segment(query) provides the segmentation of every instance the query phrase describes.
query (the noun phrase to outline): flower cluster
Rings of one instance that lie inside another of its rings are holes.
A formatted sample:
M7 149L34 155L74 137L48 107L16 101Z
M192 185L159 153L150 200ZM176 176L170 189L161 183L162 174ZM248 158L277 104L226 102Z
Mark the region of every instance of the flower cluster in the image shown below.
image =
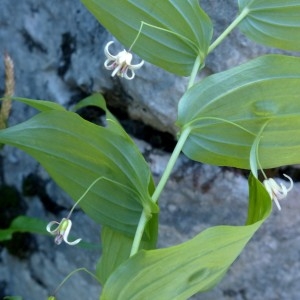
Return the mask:
M49 233L56 236L54 240L57 245L61 244L62 242L63 241L70 245L74 245L78 244L81 240L81 238L74 240L76 241L70 242L68 240L68 236L72 226L72 222L71 220L67 218L64 218L60 221L62 222L52 221L49 223L48 224L46 228ZM54 229L50 229L54 226L52 225L57 225Z
M290 186L287 188L284 184L280 183L280 185L273 179L272 178L266 179L263 182L264 185L271 198L275 203L278 209L281 210L281 207L279 203L279 200L285 199L288 193L293 187L293 181L290 177L285 174L283 174L290 182Z
M54 240L57 245L61 244L62 242L63 241L70 245L75 245L79 243L82 239L80 238L72 242L68 241L68 237L72 226L72 222L70 218L75 208L79 203L87 194L95 184L103 178L104 177L100 176L91 183L91 184L83 194L76 202L71 209L67 217L62 219L61 222L53 221L49 222L46 228L47 231L51 234L55 236L55 240ZM52 230L53 225L57 226L53 229Z
M110 76L115 77L113 76L117 75L126 79L130 80L134 78L135 77L135 73L134 71L140 68L141 68L144 63L143 59L139 64L131 64L132 58L132 54L124 49L124 50L120 52L116 55L112 55L109 51L109 46L115 42L111 41L105 46L104 52L107 58L104 64L104 65L107 70L113 70L112 75Z

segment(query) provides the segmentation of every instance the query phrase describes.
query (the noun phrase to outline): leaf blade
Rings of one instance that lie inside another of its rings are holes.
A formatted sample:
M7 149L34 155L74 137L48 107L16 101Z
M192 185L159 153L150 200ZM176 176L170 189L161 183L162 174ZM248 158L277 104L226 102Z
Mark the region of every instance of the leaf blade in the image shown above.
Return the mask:
M250 202L247 226L219 226L208 228L191 240L182 244L168 248L148 251L142 251L137 254L121 265L111 276L105 285L100 300L111 300L166 299L184 300L198 292L203 292L209 289L218 283L222 278L229 267L240 253L249 240L269 215L271 210L271 201L266 191L263 186L254 176L250 176L249 180L250 196L249 200Z
M300 90L300 58L279 55L266 55L230 70L208 77L188 91L180 101L177 124L183 130L187 127L191 127L192 131L184 147L183 151L189 158L206 163L224 166L230 166L249 169L249 155L254 140L263 126L265 126L260 143L260 149L259 157L263 168L269 168L300 162L297 153L300 149L300 140L299 136L300 128L300 104L299 100Z
M46 222L41 220L41 219L25 216L19 216L15 218L7 229L0 229L0 241L8 240L12 238L13 233L18 232L26 232L40 234L44 234L42 235L48 234L46 230Z
M197 56L200 55L203 64L212 35L212 25L210 19L200 7L198 1L194 0L188 0L186 3L179 0L165 1L167 0L152 1L142 0L137 2L131 1L122 1L114 0L110 1L100 0L82 0L83 4L91 11L101 24L102 24L123 44L129 48L138 34L142 22L149 24L143 27L137 42L133 47L133 51L137 53L142 58L170 72L180 75L186 76L190 75L192 68Z
M286 50L296 51L300 51L300 4L297 0L286 1L282 0L266 0L262 1L254 0L251 1L239 0L239 6L240 12L246 9L248 12L247 17L240 23L239 27L244 34L256 42L261 44Z
M90 190L88 194L79 204L88 215L97 222L130 235L134 235L143 207L147 208L149 215L158 208L151 201L148 189L150 184L153 189L151 176L148 166L134 144L127 135L118 134L106 128L100 127L88 122L71 112L50 110L39 114L27 121L15 126L0 131L0 141L17 147L31 155L40 162L58 184L69 193L73 199L78 199L95 179L102 176L101 180Z
M12 97L12 100L17 100L15 101L21 102L34 108L40 111L57 110L65 111L65 108L57 103L49 101L43 100L35 100L26 98L16 97ZM4 98L0 99L0 100L4 100Z
M103 248L102 255L96 266L96 275L99 279L103 286L109 277L117 268L120 265L129 258L134 238L126 235L120 232L118 232L108 227L104 227L101 233L101 237ZM157 232L158 216L156 213L147 224L145 231L150 232L148 231L154 229L149 236L150 238L142 240L139 249L143 249L147 250L156 248L157 236Z

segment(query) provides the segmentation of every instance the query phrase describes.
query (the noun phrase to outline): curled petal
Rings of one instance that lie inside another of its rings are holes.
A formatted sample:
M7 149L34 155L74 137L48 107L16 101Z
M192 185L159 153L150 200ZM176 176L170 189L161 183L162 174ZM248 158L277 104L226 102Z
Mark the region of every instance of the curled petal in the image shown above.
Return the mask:
M69 242L68 240L68 236L70 232L72 225L72 221L70 220L68 220L68 223L66 228L65 229L65 230L62 235L63 235L63 239L67 244L72 245L78 244L81 240L81 238L78 239L72 242Z
M272 200L274 201L278 209L281 210L281 207L279 203L278 198L276 195L277 192L273 192L277 190L278 184L276 183L274 179L270 178L265 180L264 181L263 183L271 199Z
M131 65L128 67L132 70L136 70L142 67L144 63L144 60L142 60L139 64Z
M48 223L46 229L50 234L55 235L56 235L59 229L60 223L56 221L52 221ZM51 230L51 228L54 224L57 225L55 229Z
M116 66L116 65L115 61L113 61L109 59L107 59L104 63L104 65L107 70L111 70L115 68Z
M67 244L71 245L75 245L79 243L82 239L80 238L77 239L72 242L69 242L67 239L67 237L65 237L64 240Z
M127 70L123 73L123 77L128 80L132 80L135 76L135 74L133 70L131 69L133 68L127 68ZM128 76L128 72L130 69L131 75L132 76Z
M128 65L128 67L124 73L124 78L128 80L132 80L135 76L135 74L134 70L136 70L142 67L144 63L144 60L143 60L138 64L132 65ZM131 75L132 76L128 76L128 72L130 69Z
M290 182L290 186L287 188L287 192L291 191L293 187L294 183L293 185L293 181L291 177L285 174L282 175L287 178Z
M112 55L109 51L108 49L110 45L114 43L115 42L111 41L107 43L104 49L104 52L106 56L109 60L116 60L117 58L117 56Z

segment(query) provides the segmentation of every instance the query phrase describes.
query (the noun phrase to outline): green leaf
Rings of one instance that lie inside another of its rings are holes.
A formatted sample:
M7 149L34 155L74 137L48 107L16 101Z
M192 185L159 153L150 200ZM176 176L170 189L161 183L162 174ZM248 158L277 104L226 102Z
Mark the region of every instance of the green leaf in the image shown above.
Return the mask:
M239 6L240 12L244 11L248 11L246 18L239 24L240 28L244 34L256 42L265 45L282 49L296 51L300 51L300 4L299 0L239 0Z
M134 237L127 236L120 232L118 232L107 227L103 227L101 234L101 238L103 247L102 255L97 265L96 270L96 274L103 286L110 275L111 275L118 266L129 258ZM145 229L146 233L145 234L151 238L141 240L140 249L146 249L144 250L152 249L156 248L157 236L158 218L158 214L154 214L150 220L147 224ZM151 231L149 234L149 230Z
M0 142L15 146L31 155L42 164L56 182L75 200L79 198L96 178L102 177L79 204L86 213L97 222L129 235L134 235L142 210L145 209L149 218L151 214L159 212L157 206L151 201L150 192L153 192L153 180L148 166L138 149L129 137L122 132L118 133L107 128L100 127L84 120L72 112L50 110L39 114L24 123L0 131ZM155 229L151 228L150 232Z
M182 151L191 159L210 164L225 166L230 166L249 169L249 157L251 148L256 137L264 126L259 145L259 158L262 168L270 168L290 164L299 163L300 137L300 58L277 55L267 55L227 71L208 77L188 90L180 101L177 124L183 133L186 129L191 131Z
M128 300L153 299L169 299L184 300L198 292L204 292L216 285L222 278L228 269L253 235L269 215L271 208L271 202L268 194L262 184L255 177L250 176L249 180L250 196L250 201L248 221L247 226L218 226L207 229L189 241L176 246L164 249L145 251L141 251L121 265L110 277L104 287L100 300Z
M271 211L272 207L272 203L269 195L262 183L251 173L248 180L249 188L249 202L248 213L246 223L246 225L251 225L259 221L260 220L265 221L269 215Z
M11 99L16 101L21 102L34 108L40 111L57 110L65 111L65 108L58 104L54 102L42 100L35 100L26 98L14 97ZM4 100L4 98L0 99L3 100Z
M118 266L129 258L134 237L131 237L108 227L104 227L101 233L101 237L103 248L101 257L97 264L96 271L96 275L102 284L103 286L110 275L111 275ZM79 102L74 108L77 109L88 106L95 106L100 108L106 112L107 120L107 125L112 129L120 130L121 127L116 119L107 108L104 98L101 94L94 94ZM141 240L140 249L152 249L156 247L158 226L158 214L153 214L145 229L145 236L148 236L148 239ZM154 190L154 183L150 188L151 194Z
M129 258L134 238L127 236L120 232L118 232L107 227L103 227L101 234L101 238L103 247L102 255L97 265L96 274L103 286L108 278L118 266ZM150 249L154 249L156 245L156 236L150 240L142 240L140 245L140 249L144 249L146 250ZM157 213L150 221L157 219Z
M104 98L101 94L97 93L95 93L77 103L74 108L74 110L78 110L84 107L91 106L95 106L101 109L106 113L106 117L107 125L111 130L115 130L117 134L118 133L122 133L123 135L127 135L126 133L118 121L114 116L107 108L106 103Z
M133 238L125 235L120 232L118 232L107 227L104 227L101 232L101 239L103 247L102 251L102 255L97 265L96 270L96 275L99 279L103 286L107 279L114 270L122 263L128 259L133 241Z
M41 219L25 216L19 216L12 221L9 228L5 229L0 229L0 241L8 240L12 238L13 233L18 232L27 232L41 234L47 234L46 227L47 223L46 222L41 220Z
M202 64L204 62L212 35L212 24L209 18L199 6L198 0L189 0L185 1L179 0L151 0L129 1L109 0L82 0L83 3L91 12L103 26L107 28L118 40L128 48L132 45L139 32L142 22L150 25L143 25L141 32L136 42L133 47L133 51L137 53L141 58L170 72L180 75L189 76L192 70L196 58L200 56Z
M19 296L7 296L2 299L4 300L22 300L23 298Z

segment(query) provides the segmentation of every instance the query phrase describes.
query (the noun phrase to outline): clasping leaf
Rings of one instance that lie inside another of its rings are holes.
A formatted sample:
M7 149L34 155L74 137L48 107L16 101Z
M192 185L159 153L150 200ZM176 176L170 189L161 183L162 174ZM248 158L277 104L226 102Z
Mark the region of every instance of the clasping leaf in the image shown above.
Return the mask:
M106 28L123 44L129 48L139 33L140 34L132 49L136 53L143 59L168 71L183 76L189 76L192 70L196 58L200 56L203 65L212 35L212 24L209 18L204 11L200 8L198 0L151 0L128 1L112 0L82 0L83 4L90 10L102 25Z
M206 163L223 166L230 166L249 169L249 157L251 148L262 127L265 126L260 140L259 155L262 168L270 168L290 164L299 163L300 139L300 58L278 55L266 55L224 72L208 77L188 90L180 101L177 124L181 129L181 133L185 130L191 130L190 134L184 146L183 151L188 157L194 160Z

